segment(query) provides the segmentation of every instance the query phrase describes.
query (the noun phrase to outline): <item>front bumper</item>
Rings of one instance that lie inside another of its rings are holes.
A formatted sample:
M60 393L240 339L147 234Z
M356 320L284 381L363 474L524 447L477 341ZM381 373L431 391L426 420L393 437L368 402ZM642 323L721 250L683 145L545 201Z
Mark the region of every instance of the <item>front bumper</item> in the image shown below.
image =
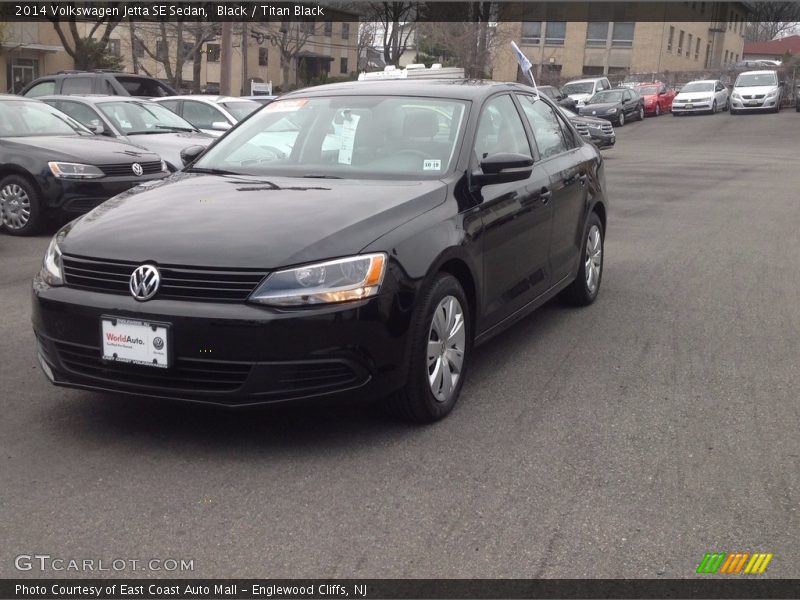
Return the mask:
M749 99L731 99L730 103L732 108L738 111L742 111L751 110L755 111L769 109L774 109L780 104L780 97L773 97L771 98L757 99L753 100Z
M37 277L34 281L32 321L37 340L39 364L54 385L108 392L239 406L325 398L334 399L354 395L372 397L384 395L401 387L406 379L407 337L411 309L407 303L396 301L395 293L386 293L358 303L288 311L241 303L213 303L154 299L142 304L130 297L61 287L50 287ZM101 315L139 320L170 324L171 366L166 369L104 361L101 356Z
M671 112L681 114L686 113L709 112L711 109L712 101L704 101L681 104L672 103Z
M92 180L78 180L58 179L48 175L40 179L39 183L43 193L46 205L51 208L75 215L82 214L90 210L103 202L140 184L151 181L163 179L168 173L163 172L139 177L131 176L109 176Z

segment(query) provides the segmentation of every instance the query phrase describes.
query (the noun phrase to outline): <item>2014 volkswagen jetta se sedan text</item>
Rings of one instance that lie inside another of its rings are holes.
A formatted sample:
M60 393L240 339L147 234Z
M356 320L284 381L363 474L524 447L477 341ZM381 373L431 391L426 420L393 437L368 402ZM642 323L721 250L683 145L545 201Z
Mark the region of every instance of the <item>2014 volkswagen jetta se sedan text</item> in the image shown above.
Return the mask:
M459 397L473 347L559 293L575 305L593 303L601 284L607 208L602 158L593 145L584 142L551 102L523 85L472 81L388 81L333 84L287 94L232 130L181 172L148 187L119 195L59 231L52 240L33 286L33 319L40 365L53 384L79 388L218 403L234 406L359 394L384 400L395 413L421 422L445 417Z

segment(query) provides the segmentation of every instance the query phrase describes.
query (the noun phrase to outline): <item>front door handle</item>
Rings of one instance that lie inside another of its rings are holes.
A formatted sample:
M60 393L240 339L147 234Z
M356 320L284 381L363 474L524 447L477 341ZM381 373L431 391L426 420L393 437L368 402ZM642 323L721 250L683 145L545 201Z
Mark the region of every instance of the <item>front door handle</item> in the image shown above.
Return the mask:
M581 186L585 186L586 183L588 178L587 179L587 175L584 173L585 174L580 174L578 177Z
M542 187L541 191L539 196L542 203L546 205L550 200L552 196L552 192L546 187Z

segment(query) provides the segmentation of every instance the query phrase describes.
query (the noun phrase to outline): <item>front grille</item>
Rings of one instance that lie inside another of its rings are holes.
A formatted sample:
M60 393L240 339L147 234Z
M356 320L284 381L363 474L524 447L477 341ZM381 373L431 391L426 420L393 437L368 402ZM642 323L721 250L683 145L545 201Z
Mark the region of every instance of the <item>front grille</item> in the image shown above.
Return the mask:
M210 301L243 301L250 295L266 275L266 271L247 269L236 270L223 268L157 265L161 276L161 282L155 298ZM63 255L63 264L65 284L70 287L85 289L104 293L123 294L130 294L129 285L131 273L141 264L132 262L96 259L67 255Z
M63 342L55 342L54 346L62 364L66 369L74 374L88 378L144 388L162 388L174 391L195 392L234 392L244 384L252 368L250 363L181 358L175 359L173 366L167 369L161 369L129 364L103 361L99 347L92 347Z
M581 136L585 137L589 136L589 131L587 125L584 123L580 123L576 122L574 125L576 130Z
M97 165L107 176L134 176L132 165L135 163L129 163L105 164ZM139 162L138 164L143 168L143 175L146 175L158 173L162 171L161 161Z
M605 134L609 135L613 133L614 132L613 127L610 123L606 123L601 126L601 131Z
M364 380L346 363L337 361L320 361L291 364L271 365L270 381L271 379L270 392L286 394L292 392L308 392L345 388Z

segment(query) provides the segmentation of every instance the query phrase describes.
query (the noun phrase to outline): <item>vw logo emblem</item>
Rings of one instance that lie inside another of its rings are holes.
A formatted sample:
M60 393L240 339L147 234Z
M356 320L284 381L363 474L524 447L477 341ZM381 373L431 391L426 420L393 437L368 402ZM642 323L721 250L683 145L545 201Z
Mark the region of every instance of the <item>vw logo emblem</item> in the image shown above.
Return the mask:
M152 265L145 264L138 267L131 275L129 285L130 290L134 298L139 301L145 301L151 299L156 293L159 287L160 281L160 274L156 267Z
M138 176L142 176L143 174L143 170L142 166L138 163L133 163L132 166L132 170L134 174Z

